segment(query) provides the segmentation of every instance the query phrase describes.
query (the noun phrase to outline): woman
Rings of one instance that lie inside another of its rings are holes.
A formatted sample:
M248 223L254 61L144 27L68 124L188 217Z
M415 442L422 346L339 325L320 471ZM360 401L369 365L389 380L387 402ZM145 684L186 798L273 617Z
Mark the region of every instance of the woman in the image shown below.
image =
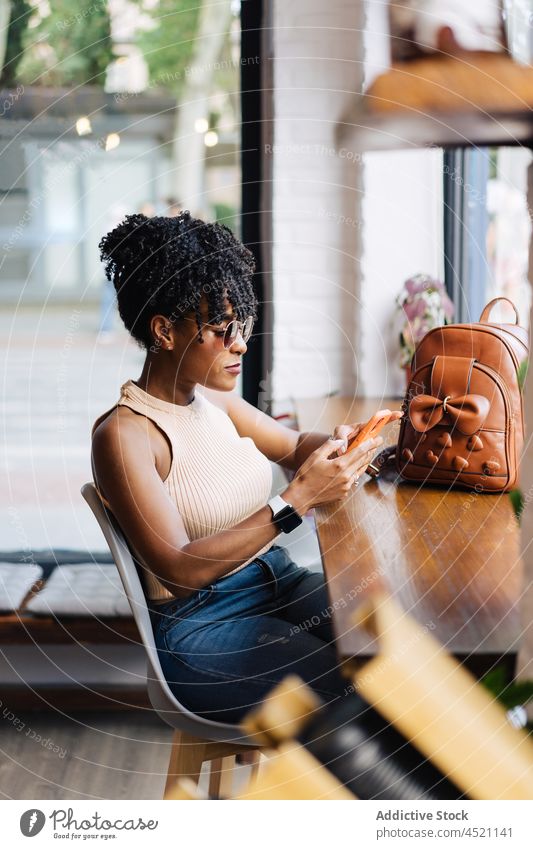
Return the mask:
M282 544L284 534L312 507L346 497L382 441L380 437L336 458L358 426L338 426L333 437L317 433L298 434L254 408L233 391L258 307L251 282L254 266L252 255L225 226L194 219L185 211L174 217L129 215L100 241L101 256L117 293L118 309L125 326L147 355L139 379L123 384L117 405L96 420L92 434L94 478L101 496L118 521L140 565L161 663L169 685L183 704L196 713L220 721L236 722L288 673L297 673L327 702L345 694L347 682L339 673L323 576L296 565ZM272 482L270 460L297 473L272 506L268 505Z

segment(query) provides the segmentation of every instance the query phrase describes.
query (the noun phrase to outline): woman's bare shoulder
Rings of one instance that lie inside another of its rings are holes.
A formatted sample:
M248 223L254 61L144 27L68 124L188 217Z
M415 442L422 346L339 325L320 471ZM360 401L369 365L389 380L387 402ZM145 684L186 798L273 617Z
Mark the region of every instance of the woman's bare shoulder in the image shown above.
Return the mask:
M130 485L129 481L132 473L148 474L155 465L154 455L151 444L139 426L138 417L130 409L120 406L106 413L101 421L97 421L92 433L91 458L93 473L101 495L108 500L122 496Z
M132 410L124 405L115 405L97 418L92 427L92 439L98 441L104 438L112 438L123 425L124 425L128 431L131 427L135 428L139 418Z
M151 449L151 440L146 441L146 432L140 421L140 416L126 406L118 405L98 418L93 426L91 441L92 441L92 455L95 463L107 463L111 455L120 454L124 461L127 456L135 456L137 464L145 459L154 461L154 453Z

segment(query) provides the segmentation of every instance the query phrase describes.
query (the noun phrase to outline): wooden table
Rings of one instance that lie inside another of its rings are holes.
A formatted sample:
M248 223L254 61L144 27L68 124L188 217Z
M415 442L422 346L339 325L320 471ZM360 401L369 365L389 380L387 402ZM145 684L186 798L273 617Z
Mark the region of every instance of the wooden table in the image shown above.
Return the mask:
M343 661L375 653L376 648L362 630L354 625L353 614L367 594L382 589L389 591L418 622L428 627L450 652L460 657L477 672L487 669L497 658L515 656L520 629L518 604L522 575L518 527L508 494L481 494L403 482L393 469L384 471L378 480L363 475L357 489L344 500L316 508L315 513L319 541L330 598L338 651ZM298 400L296 404L299 430L331 432L336 424L364 421L378 408L398 409L402 401L397 399L356 399L335 396L326 398ZM384 434L385 445L396 442L398 425L392 425Z

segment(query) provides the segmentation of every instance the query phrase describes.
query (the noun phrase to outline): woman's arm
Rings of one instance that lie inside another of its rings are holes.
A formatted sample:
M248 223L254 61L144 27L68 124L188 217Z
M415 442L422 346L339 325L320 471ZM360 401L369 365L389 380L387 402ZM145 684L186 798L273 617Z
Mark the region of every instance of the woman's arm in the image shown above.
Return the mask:
M270 460L296 472L312 453L330 438L330 434L313 431L299 432L282 424L254 407L235 393L227 393L225 399L220 399L240 436L250 436L260 451ZM358 423L351 425L338 425L333 432L334 438L343 439L347 445L348 437L356 433L362 425ZM221 397L224 393L215 393Z
M291 464L290 468L295 471L302 465L311 453L330 439L330 435L316 432L297 432L297 441L293 456L291 459Z
M251 437L259 450L272 461L276 462L286 468L296 472L314 451L330 439L330 435L317 432L298 432L285 426L258 410L235 393L228 393L225 400L221 401L240 435ZM344 454L350 440L362 429L363 423L339 424L334 428L332 438L344 440L340 450ZM396 421L402 415L400 411L393 411L388 422ZM223 392L215 395L224 396Z
M185 595L216 580L250 558L262 547L270 542L280 533L272 520L272 513L267 504L233 527L218 533L190 542L181 515L170 498L157 471L153 454L145 432L134 422L115 419L95 431L92 445L95 482L109 503L113 513L126 538L137 553L169 591L177 595ZM302 514L309 509L308 497L299 483L293 482L280 494Z
M189 540L181 515L170 497L156 469L155 460L146 432L133 421L121 420L117 417L94 431L93 439L93 464L96 484L106 499L126 538L142 560L169 591L178 596L183 596L216 580L251 558L278 535L279 530L273 522L271 509L266 505L231 528L193 541ZM371 440L343 457L333 460L328 458L341 443L328 443L319 449L300 468L295 478L281 494L300 514L317 505L348 496L355 474L360 474L368 464L371 454L382 440Z
M314 451L326 442L331 435L317 432L299 432L282 424L254 407L237 394L233 393L215 393L226 398L219 398L240 435L251 437L259 450L272 461L292 471L297 471L309 456ZM341 426L348 434L352 431L353 426L345 425ZM347 435L343 432L338 434L341 438Z

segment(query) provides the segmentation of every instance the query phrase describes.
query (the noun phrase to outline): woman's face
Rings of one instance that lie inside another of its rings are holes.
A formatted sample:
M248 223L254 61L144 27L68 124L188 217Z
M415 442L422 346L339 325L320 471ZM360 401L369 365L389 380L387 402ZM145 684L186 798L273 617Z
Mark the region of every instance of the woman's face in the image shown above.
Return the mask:
M172 356L173 367L177 370L177 378L203 385L210 388L228 392L234 388L242 366L242 358L247 348L240 331L229 348L224 348L224 334L226 326L233 319L233 308L226 299L224 303L224 317L217 323L208 323L208 305L204 296L200 303L203 343L199 341L198 327L194 313L188 313L174 322L170 330L170 337L172 341L172 348L164 351L167 356Z

